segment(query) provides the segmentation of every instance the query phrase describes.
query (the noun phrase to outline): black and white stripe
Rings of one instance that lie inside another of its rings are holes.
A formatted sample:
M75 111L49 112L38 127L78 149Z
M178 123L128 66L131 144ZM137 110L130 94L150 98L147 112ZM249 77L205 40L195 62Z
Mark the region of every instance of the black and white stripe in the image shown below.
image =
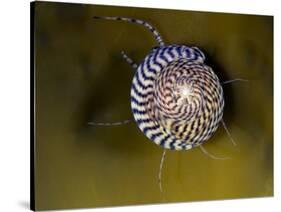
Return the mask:
M151 140L158 145L160 145L167 149L178 150L190 149L200 144L211 137L218 127L223 115L224 100L223 99L223 91L217 77L210 67L204 64L205 57L201 51L197 48L180 45L170 45L161 47L155 48L150 52L139 66L134 76L131 91L131 106L134 117L141 131ZM181 97L173 98L175 92L174 88L177 83L181 85L185 83L189 83L193 90L193 101L186 104L180 104L179 101Z
M112 16L111 17L107 16L93 16L93 18L98 19L113 20L120 21L124 21L138 24L142 25L147 28L150 32L152 32L155 38L159 45L160 46L164 46L164 44L163 40L160 35L158 31L151 25L145 21L138 19L124 17Z

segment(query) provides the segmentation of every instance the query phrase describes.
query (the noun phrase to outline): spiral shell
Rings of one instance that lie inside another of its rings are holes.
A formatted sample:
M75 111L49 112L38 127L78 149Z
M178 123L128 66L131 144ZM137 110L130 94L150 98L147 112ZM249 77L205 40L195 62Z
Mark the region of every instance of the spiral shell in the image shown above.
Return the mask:
M222 118L224 106L223 90L217 76L211 68L204 63L205 57L203 53L196 47L189 47L182 45L169 45L156 47L149 53L138 67L133 79L131 90L131 106L134 118L140 129L150 140L166 149L177 150L185 150L190 149L199 145L210 138L217 129Z

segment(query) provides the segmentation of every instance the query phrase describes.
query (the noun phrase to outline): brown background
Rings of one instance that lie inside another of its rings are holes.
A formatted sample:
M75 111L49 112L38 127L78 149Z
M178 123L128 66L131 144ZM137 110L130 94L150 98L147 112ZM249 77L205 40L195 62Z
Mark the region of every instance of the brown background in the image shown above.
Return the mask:
M35 6L35 37L36 109L35 201L37 209L46 209L96 207L153 203L273 196L273 17L231 14L137 8L37 2ZM232 157L228 160L213 160L202 153L199 148L188 151L168 151L163 170L163 186L164 192L160 194L157 178L162 149L146 138L134 123L122 126L105 128L88 126L87 121L115 121L131 118L130 103L130 89L133 73L130 67L120 56L120 51L124 50L139 63L156 43L150 33L141 26L122 22L92 20L93 15L134 17L148 21L159 30L167 44L183 44L200 47L206 54L208 63L222 80L237 78L249 79L249 83L237 83L224 86L226 103L224 120L238 145L233 147L222 126L217 132L204 146L212 155Z

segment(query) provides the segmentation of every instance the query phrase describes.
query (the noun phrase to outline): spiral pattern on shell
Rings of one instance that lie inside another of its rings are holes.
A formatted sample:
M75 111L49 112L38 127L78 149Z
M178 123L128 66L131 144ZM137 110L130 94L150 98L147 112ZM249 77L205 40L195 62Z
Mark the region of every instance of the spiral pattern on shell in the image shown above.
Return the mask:
M210 67L204 64L205 56L197 47L189 47L181 45L159 46L151 51L139 66L134 76L131 91L131 105L134 117L141 131L151 140L158 145L160 145L167 149L177 150L190 149L199 145L210 138L217 128L222 118L223 114L224 103L223 92L219 79Z

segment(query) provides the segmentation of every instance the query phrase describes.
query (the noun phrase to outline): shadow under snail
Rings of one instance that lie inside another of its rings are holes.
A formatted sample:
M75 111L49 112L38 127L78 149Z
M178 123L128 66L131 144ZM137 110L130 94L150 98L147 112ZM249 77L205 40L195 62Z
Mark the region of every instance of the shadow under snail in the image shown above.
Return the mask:
M205 56L199 48L182 45L165 45L159 33L155 28L145 21L133 18L119 17L112 17L94 16L95 19L101 19L121 21L125 21L142 25L152 33L158 44L147 55L140 64L136 64L133 60L122 51L121 53L123 57L132 67L135 71L131 88L131 108L135 121L142 132L152 141L156 144L164 148L160 164L158 179L160 191L162 192L162 182L161 178L164 159L167 149L172 150L187 150L198 147L206 154L214 159L227 159L217 157L209 153L203 148L202 144L210 138L218 128L221 123L234 146L235 144L223 120L224 102L224 98L222 85L237 81L248 81L243 79L235 79L221 82L211 67L205 64ZM110 126L128 124L132 120L126 120L121 122L107 123L88 122L89 125Z

